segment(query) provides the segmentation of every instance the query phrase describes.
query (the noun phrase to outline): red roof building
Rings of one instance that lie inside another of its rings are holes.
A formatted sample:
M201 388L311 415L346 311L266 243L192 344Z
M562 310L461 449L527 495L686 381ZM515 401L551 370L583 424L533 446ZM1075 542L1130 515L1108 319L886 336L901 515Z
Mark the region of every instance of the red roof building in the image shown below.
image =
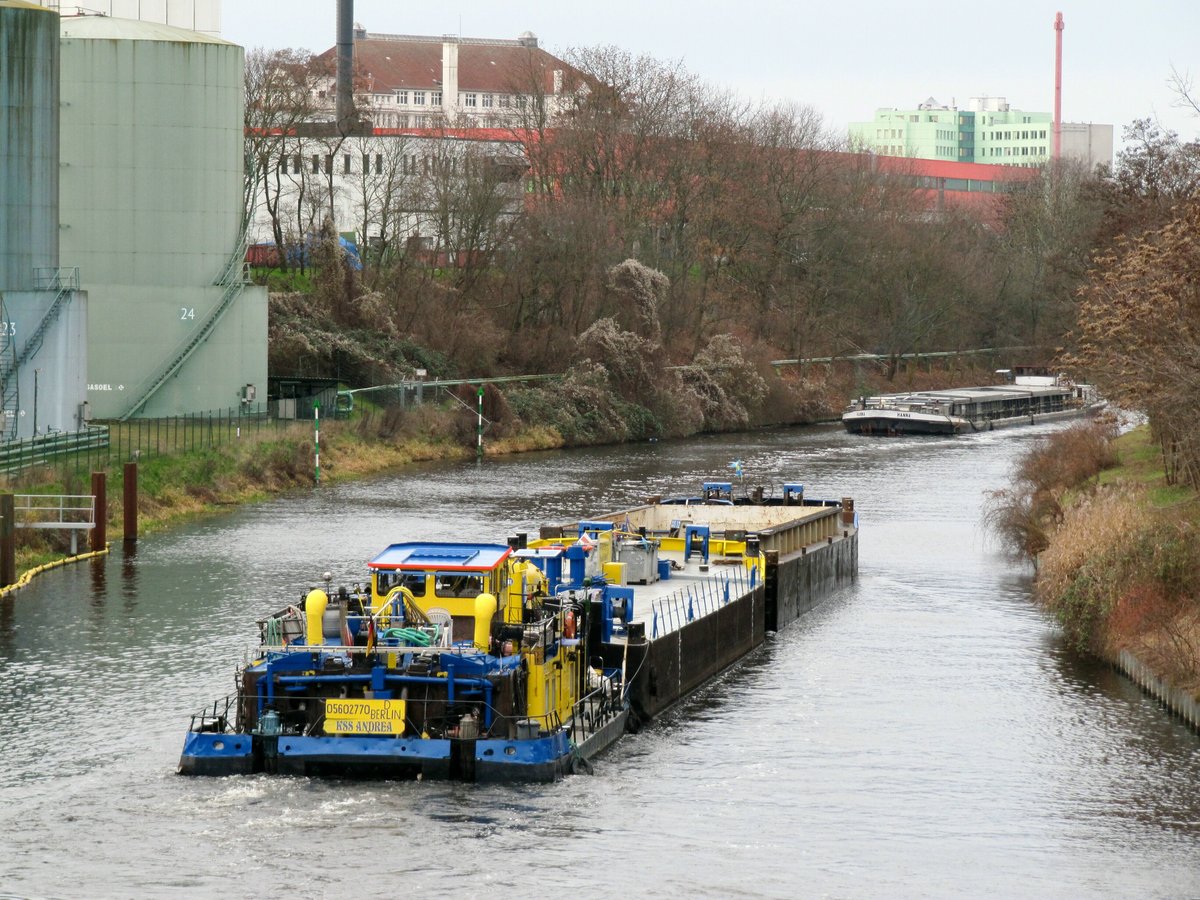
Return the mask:
M529 103L545 102L551 115L558 111L566 82L575 71L565 62L540 49L537 37L527 31L515 40L377 34L356 26L354 37L354 63L357 82L370 99L370 117L376 128L423 128L445 124L457 127L502 127L519 123ZM331 49L317 57L332 64L335 50Z

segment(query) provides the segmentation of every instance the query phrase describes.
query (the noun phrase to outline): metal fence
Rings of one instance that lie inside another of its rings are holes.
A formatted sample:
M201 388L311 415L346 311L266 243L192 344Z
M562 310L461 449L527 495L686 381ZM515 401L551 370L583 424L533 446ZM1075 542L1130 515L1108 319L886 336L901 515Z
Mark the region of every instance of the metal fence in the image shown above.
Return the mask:
M220 446L247 437L282 432L299 425L295 418L278 418L272 405L262 404L165 417L89 424L86 431L53 434L0 443L0 473L11 478L31 469L48 467L69 472L83 473L103 469L129 461Z

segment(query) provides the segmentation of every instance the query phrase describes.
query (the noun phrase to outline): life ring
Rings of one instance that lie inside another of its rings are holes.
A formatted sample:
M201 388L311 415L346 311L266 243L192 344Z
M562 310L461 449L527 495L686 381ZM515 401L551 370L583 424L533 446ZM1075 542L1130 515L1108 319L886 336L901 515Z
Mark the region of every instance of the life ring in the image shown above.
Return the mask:
M576 619L574 609L568 609L564 616L564 635L566 639L574 639L576 632Z

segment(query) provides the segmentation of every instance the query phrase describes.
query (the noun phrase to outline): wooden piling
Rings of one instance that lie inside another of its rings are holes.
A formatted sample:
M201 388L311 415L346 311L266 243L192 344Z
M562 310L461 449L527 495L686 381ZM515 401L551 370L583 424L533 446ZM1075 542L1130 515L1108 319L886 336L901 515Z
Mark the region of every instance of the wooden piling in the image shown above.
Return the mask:
M136 462L129 462L124 464L123 501L123 543L126 548L131 547L137 543L138 521L138 488L137 477L138 467Z
M106 549L107 541L106 527L107 523L106 472L92 472L91 491L94 497L95 507L94 517L95 521L94 527L91 531L90 551L97 552Z
M0 497L0 587L8 587L16 582L15 549L15 499L13 493L2 493Z

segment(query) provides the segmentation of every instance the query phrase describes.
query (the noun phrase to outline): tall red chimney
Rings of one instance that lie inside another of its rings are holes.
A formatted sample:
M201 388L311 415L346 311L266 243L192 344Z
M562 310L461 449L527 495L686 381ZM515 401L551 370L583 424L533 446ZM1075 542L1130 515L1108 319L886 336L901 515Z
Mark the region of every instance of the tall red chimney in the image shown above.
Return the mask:
M1061 122L1062 62L1062 34L1064 27L1063 13L1057 12L1054 24L1056 35L1055 82L1052 157L1056 162L1060 158L1061 150Z

